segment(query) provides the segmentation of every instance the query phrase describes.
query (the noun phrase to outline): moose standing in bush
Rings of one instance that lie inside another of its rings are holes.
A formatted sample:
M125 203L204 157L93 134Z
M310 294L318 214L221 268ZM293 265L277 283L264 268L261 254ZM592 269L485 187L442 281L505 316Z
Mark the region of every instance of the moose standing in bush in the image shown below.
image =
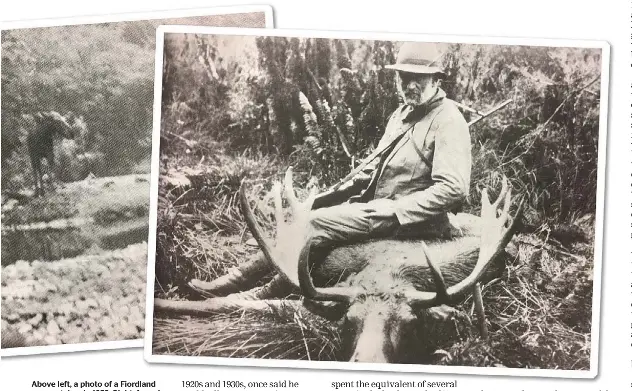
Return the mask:
M64 138L70 139L74 138L74 134L72 126L68 123L68 119L55 111L39 112L33 115L24 115L23 118L29 122L27 140L28 150L32 166L35 183L35 196L38 197L44 194L43 184L42 159L46 158L49 168L51 181L53 182L55 177L54 146L54 136L57 134Z

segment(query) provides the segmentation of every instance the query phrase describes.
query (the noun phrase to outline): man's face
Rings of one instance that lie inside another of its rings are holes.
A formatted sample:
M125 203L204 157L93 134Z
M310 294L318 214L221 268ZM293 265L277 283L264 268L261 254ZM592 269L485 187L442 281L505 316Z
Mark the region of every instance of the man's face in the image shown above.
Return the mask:
M421 74L402 72L398 72L400 83L401 93L404 98L405 103L410 105L417 106L425 103L436 93L437 82L434 80L433 75L427 74Z

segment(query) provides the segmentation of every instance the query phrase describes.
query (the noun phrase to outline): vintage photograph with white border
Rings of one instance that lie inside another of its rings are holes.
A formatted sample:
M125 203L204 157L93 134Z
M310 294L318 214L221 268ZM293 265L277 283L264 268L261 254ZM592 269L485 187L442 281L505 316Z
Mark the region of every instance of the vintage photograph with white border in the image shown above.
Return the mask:
M600 41L301 30L232 29L189 26L160 26L157 31L150 214L145 360L161 363L585 378L595 378L598 370L599 326L610 45ZM194 33L214 54L214 60L201 66L187 40Z
M1 280L2 356L141 347L144 340L151 145L156 27L160 25L181 24L228 27L273 28L273 9L267 5L243 5L2 22L2 68L2 211ZM200 46L199 61L205 61L206 54ZM194 35L190 44L196 45Z

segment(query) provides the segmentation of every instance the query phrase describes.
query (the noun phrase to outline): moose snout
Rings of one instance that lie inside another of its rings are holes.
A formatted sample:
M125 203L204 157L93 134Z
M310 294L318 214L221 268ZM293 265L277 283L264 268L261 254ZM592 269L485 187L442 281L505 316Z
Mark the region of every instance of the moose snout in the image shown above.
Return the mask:
M375 341L371 342L367 342L369 344L357 345L355 350L351 357L350 362L378 363L389 363L390 361L384 351L383 346L377 345Z
M390 322L386 311L373 310L366 315L361 321L357 321L358 327L358 332L350 359L351 362L389 363L393 361L393 348L389 334L390 326Z

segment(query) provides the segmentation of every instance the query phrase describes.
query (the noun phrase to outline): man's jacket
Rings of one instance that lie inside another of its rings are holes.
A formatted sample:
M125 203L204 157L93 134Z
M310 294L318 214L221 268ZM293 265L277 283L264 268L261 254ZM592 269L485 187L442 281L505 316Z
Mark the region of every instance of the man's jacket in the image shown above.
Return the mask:
M406 130L403 137L393 146L386 150L373 172L369 186L360 195L360 200L374 204L378 208L391 208L403 227L427 221L447 218L447 212L464 201L468 195L470 184L472 163L470 134L466 121L454 103L446 98L444 90L439 89L437 93L426 105L413 109L409 106L400 106L391 116L379 145L390 143L394 136Z

